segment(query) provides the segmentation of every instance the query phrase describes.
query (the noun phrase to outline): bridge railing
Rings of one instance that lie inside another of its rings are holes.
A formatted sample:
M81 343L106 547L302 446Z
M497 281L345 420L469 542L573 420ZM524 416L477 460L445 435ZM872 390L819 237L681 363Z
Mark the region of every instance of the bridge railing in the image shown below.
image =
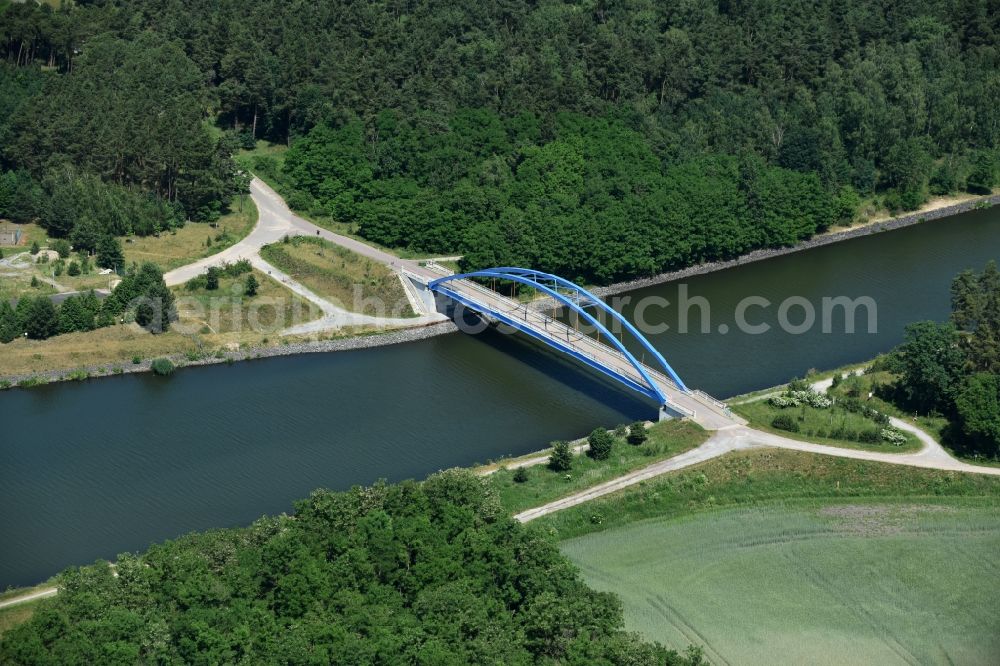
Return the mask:
M524 311L526 323L533 324L528 316L551 326L562 333L567 333L566 342L571 344L578 352L599 363L606 364L603 360L580 347L600 348L601 353L611 355L621 362L621 367L614 368L615 371L640 384L646 384L646 379L636 372L630 360L618 350L576 330L562 322L542 312L529 308L524 304L509 298L493 290L468 280L460 280L460 286L470 288L493 300L509 304L508 315ZM678 391L682 391L673 380L643 363L643 368L659 382ZM535 330L554 338L552 330L534 325ZM678 408L682 413L685 408Z
M722 401L699 389L691 391L698 396L712 403L723 410L730 411L729 405Z
M434 261L429 260L423 263L425 267L444 276L449 276L455 274L450 270Z
M689 418L694 419L697 413L693 410L682 406L668 399L667 400L665 406Z

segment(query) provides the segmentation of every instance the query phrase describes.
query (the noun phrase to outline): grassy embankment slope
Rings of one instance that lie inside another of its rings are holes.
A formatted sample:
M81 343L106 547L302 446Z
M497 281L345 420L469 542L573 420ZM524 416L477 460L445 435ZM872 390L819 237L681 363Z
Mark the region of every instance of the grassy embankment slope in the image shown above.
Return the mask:
M386 267L320 238L298 236L286 241L262 247L261 255L265 260L325 299L348 310L381 316L410 317L415 316L398 276Z
M995 586L982 584L995 575L1000 549L1000 479L774 450L760 450L731 455L686 471L674 473L611 496L539 519L539 528L564 540L563 551L581 566L590 585L622 595L628 627L673 645L705 644L712 660L739 663L786 661L790 663L893 663L908 660L924 662L985 663L1000 650Z
M695 423L687 421L664 421L654 425L647 430L648 439L641 445L631 445L617 436L608 460L596 460L585 454L575 455L571 471L565 472L553 471L543 464L526 467L527 479L521 482L514 481L514 466L518 461L550 453L550 449L509 461L489 476L490 482L498 492L502 504L507 511L513 514L544 504L618 477L658 461L676 456L701 444L711 435Z

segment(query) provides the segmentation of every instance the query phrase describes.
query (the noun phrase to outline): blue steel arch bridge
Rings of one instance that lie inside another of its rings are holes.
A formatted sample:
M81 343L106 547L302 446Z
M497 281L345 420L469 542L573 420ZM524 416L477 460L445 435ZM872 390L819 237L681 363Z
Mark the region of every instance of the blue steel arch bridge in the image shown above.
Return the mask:
M504 324L554 349L611 378L629 389L658 402L661 418L690 418L709 430L746 422L731 413L725 404L700 391L690 389L656 348L628 320L598 297L573 282L549 273L517 267L498 267L462 274L454 274L435 264L426 267L440 275L431 278L406 272L409 278L425 286L430 293L464 306L491 321ZM585 322L593 334L584 333L575 326L552 317L545 308L504 295L480 282L527 286L548 298L544 305L565 307L578 322ZM623 342L626 334L633 342L632 348L638 349L639 357Z

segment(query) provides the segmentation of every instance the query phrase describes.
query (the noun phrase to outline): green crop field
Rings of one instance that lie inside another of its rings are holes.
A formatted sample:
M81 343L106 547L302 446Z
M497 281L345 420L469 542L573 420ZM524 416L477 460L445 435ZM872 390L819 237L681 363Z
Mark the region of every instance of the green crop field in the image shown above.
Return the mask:
M711 663L903 664L1000 664L1000 591L995 582L1000 569L1000 516L994 502L980 498L926 498L774 502L704 511L683 517L644 520L564 541L562 550L580 566L591 586L618 594L624 602L627 627L681 650L690 643L703 645Z

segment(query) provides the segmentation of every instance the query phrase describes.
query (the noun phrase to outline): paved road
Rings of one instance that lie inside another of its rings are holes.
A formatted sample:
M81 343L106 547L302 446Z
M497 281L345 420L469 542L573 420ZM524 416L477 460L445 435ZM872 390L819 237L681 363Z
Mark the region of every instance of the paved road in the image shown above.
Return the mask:
M348 326L370 326L383 328L415 327L446 320L445 316L435 312L427 312L415 298L410 301L422 315L417 317L382 317L356 313L317 294L267 262L259 254L264 245L280 242L284 236L306 235L321 237L389 268L398 274L405 269L415 274L430 278L437 275L413 261L403 260L389 253L352 238L331 232L294 215L279 195L260 179L254 178L250 186L251 196L258 209L258 222L249 235L232 246L216 254L166 273L164 278L168 286L182 284L203 273L210 267L247 259L253 266L295 293L315 304L324 313L320 319L287 329L284 334L304 334Z

